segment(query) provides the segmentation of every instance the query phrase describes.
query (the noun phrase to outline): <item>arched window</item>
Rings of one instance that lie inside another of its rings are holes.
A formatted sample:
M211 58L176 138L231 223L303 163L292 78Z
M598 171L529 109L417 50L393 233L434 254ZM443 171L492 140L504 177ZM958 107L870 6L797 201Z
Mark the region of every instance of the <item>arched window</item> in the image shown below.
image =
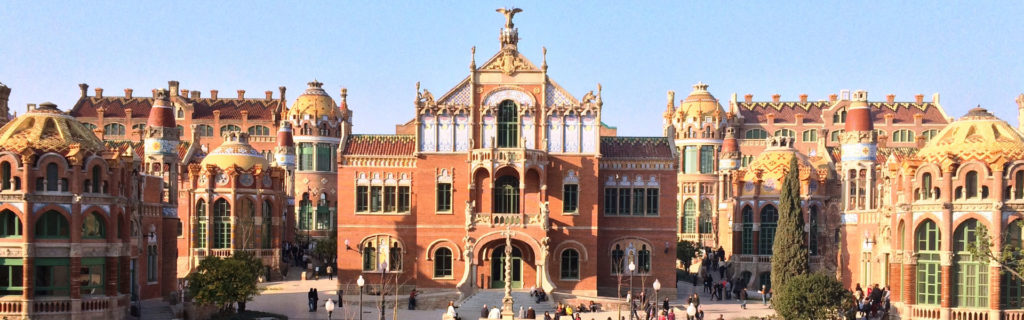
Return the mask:
M101 239L105 237L105 227L103 218L99 216L100 215L94 212L86 215L85 216L82 223L82 237L88 239Z
M58 173L58 167L56 163L52 163L47 164L46 169L45 191L58 191L58 184L59 180Z
M1001 271L1000 274L1000 305L1001 309L1017 309L1024 308L1024 282L1009 272ZM1007 225L1005 231L1005 238L1003 245L1003 250L1017 250L1022 247L1022 230L1024 230L1024 224L1021 219Z
M178 108L176 115L176 118L181 119L183 119L185 116L185 114L182 108Z
M231 226L231 213L230 204L223 198L215 201L213 207L213 216L214 220L213 235L213 249L226 249L231 247Z
M1014 188L1013 197L1015 199L1020 199L1024 198L1024 170L1016 171L1015 176L1013 184Z
M811 130L806 130L802 132L802 141L805 142L813 142L817 141L818 137L817 136L817 130L813 129L809 129Z
M922 132L921 134L924 138L925 142L929 141L937 135L938 131L939 130L932 129L931 130L927 130Z
M980 308L988 307L988 279L989 269L988 264L973 256L968 250L969 245L977 242L977 232L978 222L974 219L970 219L961 223L954 235L954 251L956 258L952 271L955 278L955 307Z
M374 241L369 241L365 243L362 249L363 261L363 271L373 271L377 269L377 256Z
M809 250L811 255L818 255L818 213L818 207L812 205L809 209L809 225L808 244Z
M197 223L197 227L195 243L198 248L207 248L208 228L208 220L206 212L206 203L204 199L200 199L196 202L195 215Z
M249 135L254 136L266 136L270 135L270 130L268 127L260 125L257 125L253 126L249 126L248 131Z
M90 189L91 193L101 193L102 191L101 187L102 183L102 175L100 166L98 164L92 168L92 173Z
M701 201L700 208L700 218L699 233L706 234L712 233L713 229L711 217L712 215L712 205L710 200L706 199L703 201Z
M845 130L840 129L838 130L832 131L830 134L830 140L833 142L839 142L840 138L840 137L844 131Z
M794 130L782 128L784 129L779 129L774 132L772 136L779 137L795 137L795 132L793 131Z
M3 210L0 214L0 237L22 237L22 224L20 218L13 212L9 210Z
M330 129L328 125L324 124L319 127L319 132L320 136L330 136Z
M567 249L562 251L561 256L561 280L580 280L579 256L579 252L574 249Z
M90 123L83 123L81 124L91 132L98 127L94 124Z
M12 188L11 166L10 162L3 161L5 162L0 163L0 180L2 180L2 190L11 190Z
M240 227L240 232L245 232L243 237L239 238L236 242L236 248L243 249L252 249L255 245L255 232L257 231L255 228L256 218L255 213L255 203L251 198L242 196L236 201L235 210L235 214Z
M964 190L965 188L965 197L969 199L978 197L978 176L977 171L969 171L965 177Z
M518 125L518 108L514 101L508 100L504 100L498 107L498 113L497 144L498 148L511 148L518 147L519 140Z
M893 132L892 142L904 143L909 142L914 142L915 139L913 131L906 129L901 129Z
M916 303L922 305L938 305L939 303L941 278L940 255L939 247L940 235L937 225L931 220L926 220L917 227L915 234L915 250L918 256L917 272L916 279Z
M519 213L519 181L517 177L509 175L498 178L494 188L494 203L495 213Z
M715 150L715 146L705 145L700 147L700 173L705 174L709 174L714 172L714 166L715 162L714 158Z
M403 264L403 260L402 249L399 245L397 241L394 241L388 252L389 260L389 270L395 271L402 270Z
M763 139L767 138L767 133L765 130L761 129L749 129L744 132L744 138L747 139Z
M300 201L299 206L298 226L300 230L312 230L312 217L313 211L312 202L309 198L309 194L304 192Z
M622 274L625 269L626 262L625 257L624 251L620 244L616 244L614 248L611 251L611 256L612 260L611 267L611 274L615 275Z
M233 125L229 124L227 125L221 126L220 131L220 135L223 136L228 133L230 132L234 132L241 131L240 127L236 126L238 125Z
M317 208L316 209L316 220L315 222L317 230L329 230L331 225L330 216L330 204L327 197L327 193L321 193Z
M696 213L696 205L693 199L688 199L684 202L683 211L683 233L695 233L696 231L695 221Z
M267 249L272 249L276 247L272 243L273 205L270 200L264 200L261 213L262 217L262 222L261 224L263 228L261 233L262 237L262 248Z
M133 131L138 130L143 130L146 128L146 124L144 123L139 123L131 126Z
M213 129L211 126L204 124L198 124L195 129L199 135L200 136L204 137L208 137L213 136Z
M35 234L37 238L54 238L65 239L69 238L69 224L67 220L63 215L56 211L51 210L44 213L38 220L35 227Z
M385 235L378 235L369 237L363 241L361 247L363 251L363 271L384 271L379 268L386 265L387 271L401 271L403 267L403 248L397 239L391 236Z
M760 226L758 253L760 255L771 255L773 252L773 245L776 228L777 225L778 215L777 209L771 205L767 205L761 209L760 217L761 221Z
M744 206L742 210L742 217L741 250L741 254L753 254L753 245L752 241L753 237L753 209L749 206Z
M433 259L434 261L434 278L449 278L453 276L453 255L451 250L446 247L442 247L435 250Z
M121 124L117 123L111 123L104 126L104 135L121 136L125 135L125 126Z
M840 109L842 110L837 110L833 115L833 122L834 124L845 123L847 113L845 109Z
M931 173L924 173L922 176L922 180L920 192L922 198L921 200L933 199L932 192L932 177Z
M646 244L642 244L640 249L637 253L637 271L641 273L649 273L651 269L651 252Z

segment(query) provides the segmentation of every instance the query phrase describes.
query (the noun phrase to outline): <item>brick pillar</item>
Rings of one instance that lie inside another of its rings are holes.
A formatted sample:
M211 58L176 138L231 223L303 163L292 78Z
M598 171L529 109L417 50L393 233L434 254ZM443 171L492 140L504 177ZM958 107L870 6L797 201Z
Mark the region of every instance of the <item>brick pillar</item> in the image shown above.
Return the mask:
M122 279L118 273L118 257L109 257L109 256L105 258L105 270L106 280L104 286L104 291L106 294L106 296L116 296L118 288L118 282Z
M952 271L952 266L943 264L941 267L940 296L940 303L941 307L946 308L951 307L952 299L952 285L953 287L952 281L953 279L951 275Z
M993 310L998 310L1000 307L1001 289L1001 285L1002 280L1000 276L1000 268L997 264L996 266L990 266L989 282L989 290L990 294L989 299L989 308Z
M912 263L904 264L902 265L904 272L904 281L902 282L902 286L904 295L902 297L905 304L910 305L916 304L916 262Z
M81 264L81 257L70 257L70 296L73 299L81 299L81 283L76 280L80 278Z
M24 289L22 297L26 300L31 300L34 296L34 277L35 273L34 266L34 257L29 256L23 259L23 280L22 284Z
M900 263L890 263L888 267L889 267L889 272L888 285L891 291L891 300L895 301L899 301L902 296L901 295L903 291L901 286L903 281L902 277L899 277L902 264Z

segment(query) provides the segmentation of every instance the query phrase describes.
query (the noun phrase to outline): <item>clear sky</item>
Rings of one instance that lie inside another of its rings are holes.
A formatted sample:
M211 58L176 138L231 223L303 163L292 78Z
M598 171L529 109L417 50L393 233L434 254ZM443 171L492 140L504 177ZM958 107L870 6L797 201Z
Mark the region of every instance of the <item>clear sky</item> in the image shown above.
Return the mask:
M868 89L870 100L882 100L891 92L904 102L916 95L937 93L950 116L958 117L979 103L1016 126L1016 96L1024 91L1024 3L999 1L864 2L698 1L651 2L485 1L264 2L260 1L4 1L0 3L0 81L12 88L11 109L23 114L26 104L52 101L67 111L79 96L78 82L104 88L106 95L123 95L123 88L134 88L139 95L178 79L185 90L220 90L222 96L234 96L237 89L245 89L252 98L286 85L290 104L311 79L319 79L337 101L340 87L348 87L356 133L393 133L394 125L412 119L416 81L439 97L467 75L471 47L476 45L479 64L499 50L498 33L505 20L494 8L517 6L525 10L514 18L520 34L520 50L539 66L542 46L548 47L549 76L578 97L603 84L604 122L619 128L619 135L659 135L667 90L675 90L681 100L698 80L709 84L711 92L725 104L731 94L755 94L755 100L767 100L776 92L789 101L806 92L815 101L844 89Z

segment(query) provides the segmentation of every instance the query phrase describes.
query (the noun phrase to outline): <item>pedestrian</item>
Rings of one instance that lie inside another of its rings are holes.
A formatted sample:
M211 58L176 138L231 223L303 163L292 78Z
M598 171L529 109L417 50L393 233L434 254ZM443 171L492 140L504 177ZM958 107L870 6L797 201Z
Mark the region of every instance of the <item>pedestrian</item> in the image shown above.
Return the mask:
M518 317L521 319L522 319L526 318L526 314L525 310L523 306L520 306L520 309L518 313Z
M490 319L500 319L501 317L501 313L499 309L495 306L494 305L488 314L487 318Z
M687 320L695 320L695 319L697 312L697 307L692 303L687 306L686 312L687 316Z
M450 317L451 319L455 319L457 318L457 314L455 310L454 303L453 301L449 301L449 303L447 307L446 315Z
M326 272L329 280L333 280L333 270L332 266L328 265L326 268Z
M316 288L314 288L312 294L311 305L312 303L312 311L316 313L318 297L318 293Z
M314 273L316 281L317 280L319 280L320 274L320 266L316 266L314 269Z
M664 310L668 310L670 309L670 305L669 298L666 297L663 302L663 308Z
M766 285L763 284L761 289L760 292L762 299L763 305L767 306L768 305L767 300L768 302L768 290L766 286Z
M741 309L746 309L746 301L748 296L746 290L742 288L741 288L739 292L738 297L740 300L741 305Z
M416 297L418 293L414 286L413 288L410 292L408 304L408 309L411 310L415 310L416 306Z
M314 294L313 288L310 288L309 292L307 294L307 300L308 310L309 312L313 312L315 303Z
M545 311L544 314L543 320L553 320L549 312Z
M536 311L531 307L530 306L527 310L526 315L526 319L536 319Z
M489 310L486 304L484 304L482 310L481 308L480 318L487 318L488 314L489 314Z

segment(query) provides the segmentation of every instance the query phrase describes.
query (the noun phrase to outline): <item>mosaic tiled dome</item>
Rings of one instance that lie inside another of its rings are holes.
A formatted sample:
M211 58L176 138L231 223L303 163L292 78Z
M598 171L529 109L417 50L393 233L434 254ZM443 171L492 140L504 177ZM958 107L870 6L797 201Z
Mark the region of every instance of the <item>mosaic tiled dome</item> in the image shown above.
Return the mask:
M28 149L43 152L56 152L66 155L73 149L77 149L77 152L87 152L100 153L103 149L103 145L99 138L89 129L72 117L60 111L54 103L44 102L37 107L18 117L0 128L0 148L18 153Z
M321 82L314 81L308 83L308 87L296 100L289 110L288 115L288 119L301 120L308 114L312 119L319 119L326 115L330 121L335 121L341 117L341 112L338 106L332 98L323 90Z
M936 163L953 157L961 161L979 160L991 164L995 163L1001 160L1006 161L1024 159L1024 137L1006 122L994 116L985 109L978 107L971 110L964 116L947 126L929 141L917 154L919 158L925 161Z
M773 137L769 139L770 145L749 164L742 179L745 184L744 188L751 188L758 179L757 175L760 171L762 183L761 194L772 193L778 193L790 164L791 159L796 158L800 180L810 179L812 186L816 188L817 171L807 156L799 152L792 147L792 138L784 137Z
M677 110L677 115L683 119L689 119L693 117L700 118L704 116L709 116L717 113L722 114L722 108L718 100L707 91L708 85L700 82L693 86L694 90L683 100Z
M260 165L264 169L270 168L269 161L258 151L251 146L248 141L249 135L243 132L232 132L225 135L225 141L219 146L208 154L201 162L201 166L214 165L223 169L235 165L243 169L250 169L256 165Z

